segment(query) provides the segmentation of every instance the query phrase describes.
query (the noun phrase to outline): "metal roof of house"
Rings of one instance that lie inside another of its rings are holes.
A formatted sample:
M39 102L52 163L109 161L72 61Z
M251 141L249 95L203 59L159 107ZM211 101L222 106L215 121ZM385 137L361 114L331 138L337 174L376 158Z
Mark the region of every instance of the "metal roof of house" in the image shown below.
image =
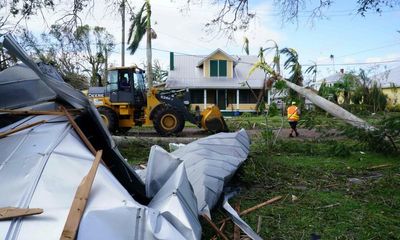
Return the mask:
M257 69L249 78L248 77L249 72L253 64L258 60L256 56L241 56L235 57L237 63L233 69L233 78L221 77L214 77L206 78L203 74L203 68L197 67L199 59L203 59L207 56L175 55L174 66L175 64L174 70L170 70L166 85L167 88L176 89L188 88L193 89L248 89L245 83L247 78L250 86L255 89L259 89L262 88L264 79L264 71Z
M328 84L336 83L337 82L342 79L342 78L344 74L340 72L338 72L336 73L331 75L318 80L316 81L320 83L325 82Z
M387 70L372 77L372 79L378 81L376 82L380 83L381 87L386 88L391 87L391 84L395 84L396 87L400 87L400 66L397 66L397 67Z

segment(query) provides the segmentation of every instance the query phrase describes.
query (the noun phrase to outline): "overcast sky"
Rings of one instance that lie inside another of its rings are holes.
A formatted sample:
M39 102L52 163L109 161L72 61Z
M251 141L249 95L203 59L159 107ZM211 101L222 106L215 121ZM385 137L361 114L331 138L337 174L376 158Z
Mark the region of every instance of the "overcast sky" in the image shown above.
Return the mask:
M369 65L339 65L343 64L360 63L400 60L400 25L400 9L384 9L383 14L369 13L364 17L355 14L355 0L338 0L324 13L328 18L315 20L313 24L309 20L309 8L301 11L298 23L289 23L283 24L277 10L271 1L250 0L250 10L256 11L256 18L251 25L249 31L236 33L233 41L229 41L224 37L216 38L207 34L204 30L204 24L211 19L216 13L217 6L213 6L204 0L202 5L191 6L189 11L180 11L184 5L185 0L152 0L153 26L158 35L157 39L153 41L153 53L154 59L159 59L164 66L168 65L168 51L179 53L207 55L218 47L233 55L241 55L244 35L250 39L250 54L256 55L259 48L266 45L268 39L274 39L281 48L286 47L296 48L303 64L322 64L319 68L319 78L330 74L342 68L347 70L372 67ZM120 66L121 20L119 15L106 8L102 1L96 1L94 10L82 17L84 24L103 26L113 35L118 44L109 62ZM37 34L48 30L47 25L53 23L60 15L65 6L57 6L57 13L43 12L47 20L45 23L40 15L20 24ZM145 62L145 40L133 57L127 53L126 65ZM398 66L400 62L381 64L389 67ZM137 9L144 1L135 1L133 6ZM334 65L330 58L331 54L335 56Z

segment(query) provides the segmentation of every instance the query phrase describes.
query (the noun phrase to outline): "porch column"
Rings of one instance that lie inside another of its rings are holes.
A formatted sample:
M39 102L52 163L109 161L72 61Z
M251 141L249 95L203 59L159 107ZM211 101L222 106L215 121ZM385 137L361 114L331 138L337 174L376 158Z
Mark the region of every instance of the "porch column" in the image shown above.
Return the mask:
M203 95L204 93L204 108L202 109L206 109L207 105L207 89L202 90L204 91Z
M223 90L225 91L224 94L225 92L224 96L225 94L225 102L224 103L227 108L227 100L228 102L227 98L228 100L227 93L227 89Z
M237 89L236 94L236 110L239 110L239 89Z

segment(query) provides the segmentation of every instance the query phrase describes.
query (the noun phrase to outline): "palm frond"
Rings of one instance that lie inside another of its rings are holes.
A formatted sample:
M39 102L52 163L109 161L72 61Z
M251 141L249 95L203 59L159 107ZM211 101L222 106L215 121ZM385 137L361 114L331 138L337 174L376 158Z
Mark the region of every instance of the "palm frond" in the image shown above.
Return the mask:
M147 17L142 15L146 14L145 13L146 4L143 4L143 5L139 11L133 18L132 23L129 29L128 38L128 42L129 44L128 49L130 50L130 54L133 55L136 51L139 46L140 42L145 34L146 33L147 21Z
M274 75L275 72L272 67L271 67L266 63L262 61L259 61L255 63L250 70L247 78L248 78L253 74L255 70L260 69L267 73L271 75Z
M249 39L246 37L244 37L243 51L244 50L247 56L248 54L249 56Z

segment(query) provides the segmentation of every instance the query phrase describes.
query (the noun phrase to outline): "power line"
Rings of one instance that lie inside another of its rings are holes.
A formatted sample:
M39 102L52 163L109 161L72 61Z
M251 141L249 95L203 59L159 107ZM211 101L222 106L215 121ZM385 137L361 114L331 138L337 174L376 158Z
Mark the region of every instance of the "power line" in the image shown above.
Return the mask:
M376 64L391 63L400 62L400 59L396 59L392 60L382 61L366 62L362 62L346 63L335 63L335 65L343 66L360 65L369 65ZM190 54L179 52L173 52L180 55L189 56L200 58L203 58L207 56L208 55L198 55ZM163 52L172 52L174 51L164 50L165 49L152 48L152 50ZM239 63L254 65L254 63L241 61L236 61ZM333 65L329 63L327 64L318 64L318 63L315 65L320 66L330 66ZM313 66L313 64L300 64L303 66ZM140 48L143 50L145 50L145 48Z

